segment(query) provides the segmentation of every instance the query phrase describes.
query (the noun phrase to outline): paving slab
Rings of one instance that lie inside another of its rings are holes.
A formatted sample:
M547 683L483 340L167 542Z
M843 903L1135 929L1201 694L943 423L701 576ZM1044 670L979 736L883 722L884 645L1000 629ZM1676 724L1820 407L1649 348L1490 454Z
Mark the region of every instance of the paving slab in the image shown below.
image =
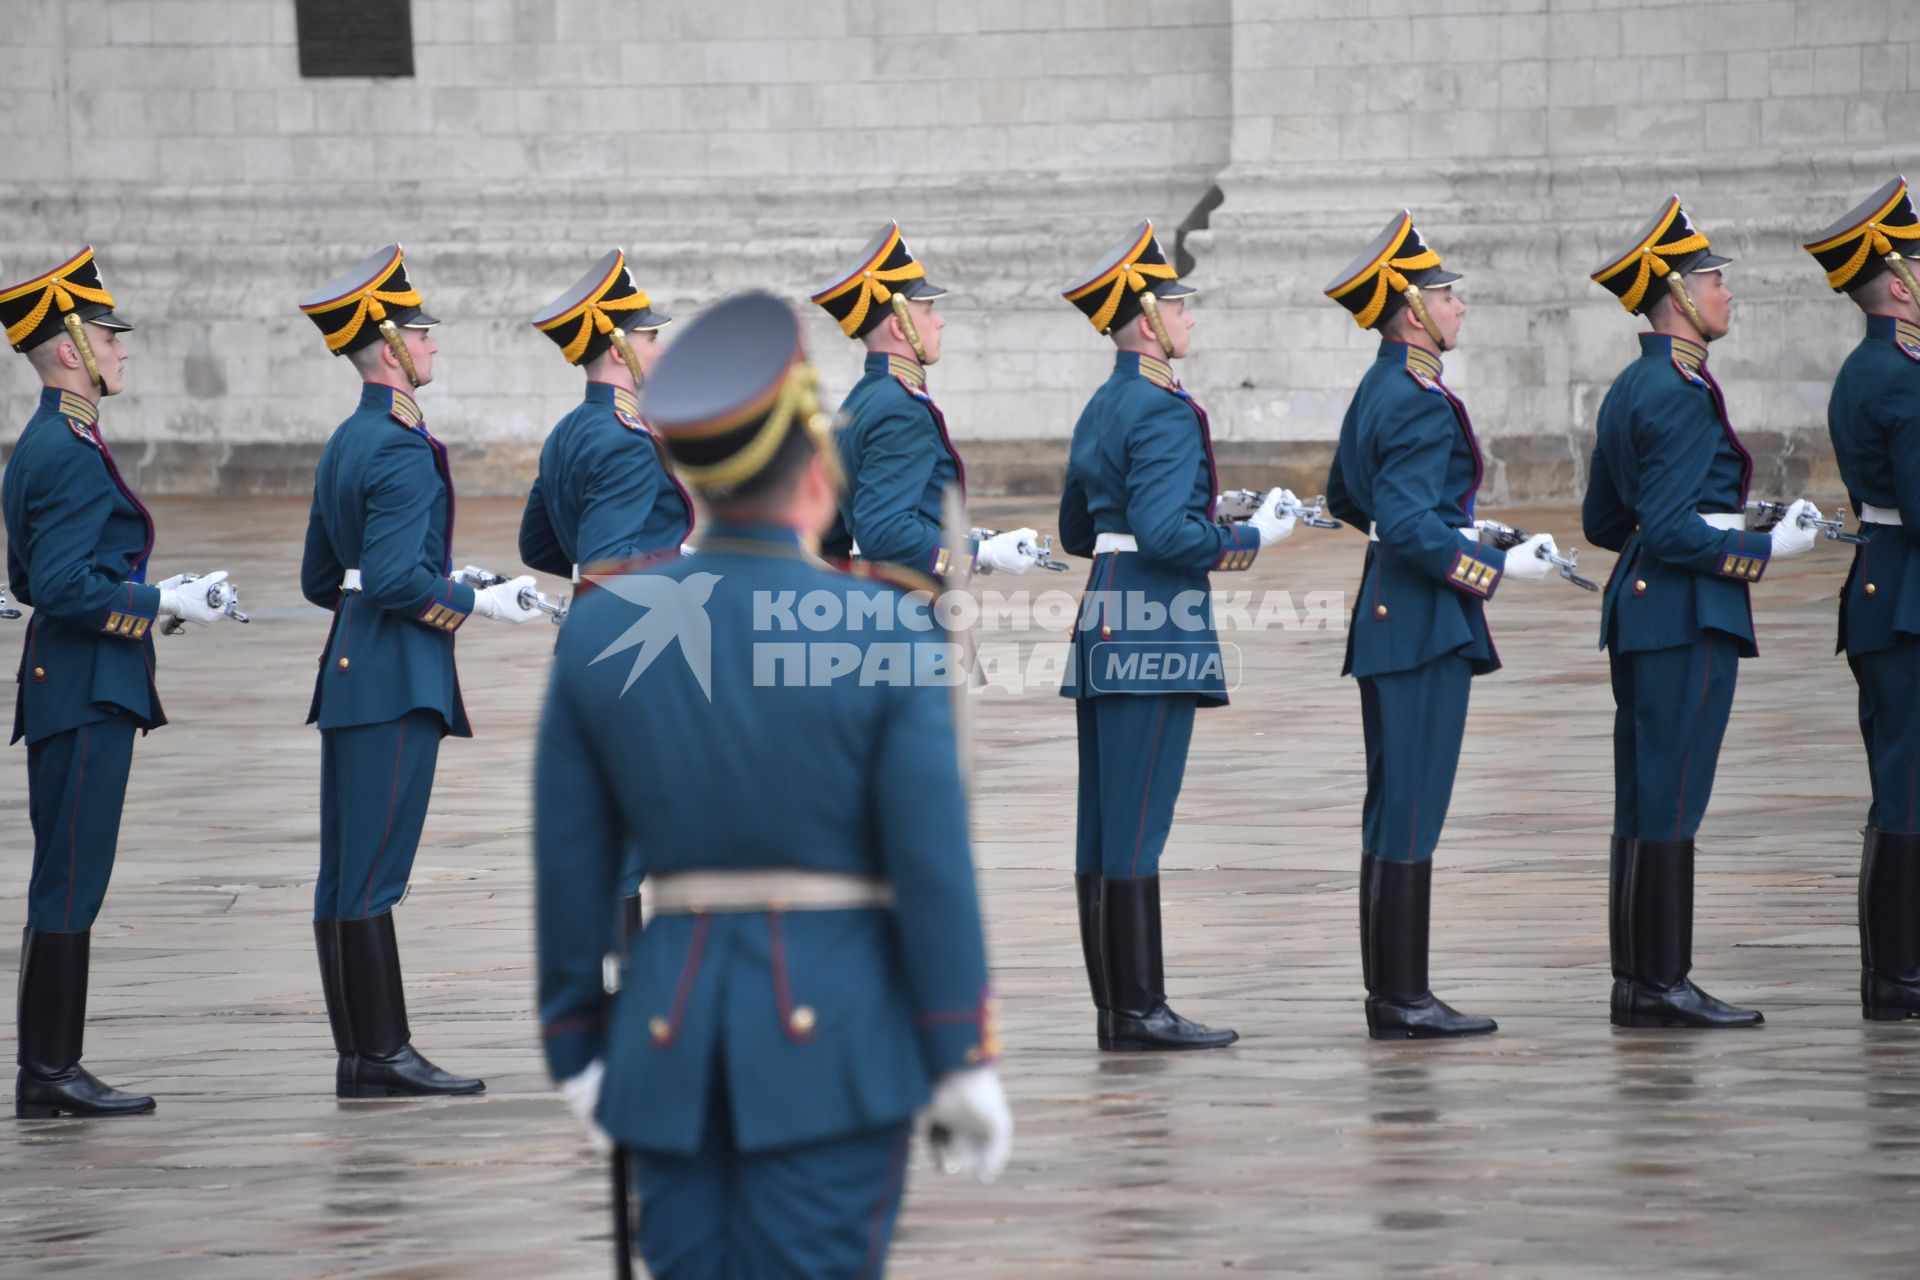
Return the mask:
M989 687L974 696L975 836L1018 1129L1013 1165L993 1188L939 1178L918 1159L889 1274L914 1280L1038 1277L1704 1275L1911 1276L1920 1235L1920 1026L1864 1024L1858 1014L1854 882L1867 781L1846 665L1832 655L1835 600L1847 552L1832 543L1771 569L1754 591L1762 657L1746 663L1699 856L1696 977L1719 995L1766 1009L1764 1029L1709 1035L1610 1028L1605 915L1611 706L1593 596L1556 581L1502 586L1489 611L1505 670L1475 682L1467 742L1435 881L1432 973L1443 996L1502 1022L1496 1037L1461 1043L1379 1045L1365 1039L1355 922L1362 755L1356 689L1339 675L1345 607L1310 609L1307 592L1351 593L1363 550L1358 534L1303 530L1244 574L1215 577L1273 625L1229 634L1245 666L1231 706L1201 716L1165 869L1169 986L1184 1013L1243 1033L1231 1050L1182 1057L1105 1056L1095 1051L1070 892L1075 776L1072 706L1048 689ZM317 844L318 734L302 724L327 620L296 593L305 501L161 499L154 573L229 567L255 622L159 641L161 692L174 723L138 744L115 882L96 930L87 1062L108 1080L159 1095L157 1115L114 1122L0 1122L0 1276L230 1279L594 1277L609 1272L605 1179L544 1075L533 1014L529 772L551 631L473 623L458 642L475 740L447 742L410 896L398 911L417 1044L443 1065L488 1078L485 1098L414 1103L338 1103L308 924ZM0 763L1 917L22 920L29 857L23 749ZM457 560L513 569L517 503L463 500ZM1038 671L1064 636L1033 626L986 635ZM1567 505L1503 510L1500 517L1577 543L1577 510ZM980 523L1053 525L1045 503L982 502ZM990 585L1077 592L1080 571ZM17 663L22 624L3 623L0 663ZM17 935L4 935L0 973L17 965ZM1586 549L1581 562L1602 578L1610 557Z

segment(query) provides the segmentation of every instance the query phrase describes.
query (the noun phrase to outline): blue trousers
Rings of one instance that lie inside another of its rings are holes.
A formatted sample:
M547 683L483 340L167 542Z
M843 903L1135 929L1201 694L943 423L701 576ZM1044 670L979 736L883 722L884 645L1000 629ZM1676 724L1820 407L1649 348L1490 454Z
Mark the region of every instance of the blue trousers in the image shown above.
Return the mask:
M1118 879L1150 878L1158 875L1160 857L1170 831L1174 809L1182 783L1198 698L1192 694L1137 695L1114 694L1076 699L1079 765L1076 872Z
M137 726L131 717L118 713L28 745L29 816L33 834L33 858L29 884L28 925L35 930L69 933L89 931L101 908L114 864L123 805Z
M1737 642L1726 634L1710 631L1691 644L1651 651L1609 655L1616 708L1614 733L1615 799L1614 836L1658 841L1694 838L1704 817L1733 700L1739 662Z
M1389 862L1430 862L1438 842L1450 802L1465 725L1472 675L1469 659L1449 653L1410 670L1359 678L1368 781L1363 806L1363 849Z
M1892 648L1848 659L1859 686L1859 718L1869 766L1872 794L1868 822L1883 832L1906 834L1920 833L1920 637L1898 635Z
M444 722L436 712L417 710L393 721L322 732L321 854L315 899L315 919L353 919L381 914L397 903L406 890L428 806Z
M745 1152L735 1150L724 1104L711 1107L701 1150L690 1156L631 1151L636 1190L642 1207L638 1231L641 1256L654 1280L871 1280L884 1274L886 1258L904 1191L910 1132L907 1123L887 1125L822 1142L771 1151Z

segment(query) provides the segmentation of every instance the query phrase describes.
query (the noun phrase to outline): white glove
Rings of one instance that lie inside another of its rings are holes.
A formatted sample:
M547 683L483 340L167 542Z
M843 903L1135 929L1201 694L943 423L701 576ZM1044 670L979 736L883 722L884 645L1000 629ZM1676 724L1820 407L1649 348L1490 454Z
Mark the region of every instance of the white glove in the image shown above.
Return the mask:
M163 592L183 585L188 582L196 579L198 575L190 573L183 573L174 575L157 583L151 584Z
M595 1115L605 1073L604 1061L596 1058L580 1073L560 1083L560 1089L570 1110L579 1124L590 1147L595 1153L603 1156L612 1154L614 1145L610 1135L598 1124Z
M1819 535L1819 530L1813 526L1801 527L1800 522L1803 515L1819 519L1822 514L1816 505L1803 498L1793 502L1769 535L1772 542L1771 553L1773 558L1786 558L1801 554L1811 549Z
M1291 506L1297 506L1297 498L1288 490L1276 487L1269 491L1258 510L1249 518L1248 523L1258 531L1262 548L1291 536L1298 517L1290 512L1281 512L1280 507L1283 502Z
M211 574L173 585L161 584L159 610L161 614L182 619L200 625L209 625L220 620L226 616L223 610L214 608L208 601L208 594L213 586L228 579L228 571L220 570Z
M523 575L505 582L475 591L473 612L492 619L505 621L517 625L536 619L541 616L539 610L521 605L518 597L522 591L536 588L536 581L531 575Z
M1021 550L1022 544L1032 547L1039 536L1037 530L1030 528L1021 528L996 534L980 542L975 555L975 568L989 571L998 570L1018 575L1028 572L1034 564L1032 557Z
M992 1183L1005 1168L1011 1153L1013 1120L996 1068L980 1067L951 1072L936 1083L932 1098L917 1118L943 1171L949 1175L970 1171L982 1185Z
M480 589L482 584L494 576L488 571L478 566L469 564L463 567L451 575L451 580L462 585L470 586Z
M1536 534L1507 551L1503 576L1517 581L1541 581L1554 571L1554 567L1544 556L1557 553L1557 546L1551 534Z
M679 554L684 557L694 555L696 550L693 544L685 543L681 543L679 550Z

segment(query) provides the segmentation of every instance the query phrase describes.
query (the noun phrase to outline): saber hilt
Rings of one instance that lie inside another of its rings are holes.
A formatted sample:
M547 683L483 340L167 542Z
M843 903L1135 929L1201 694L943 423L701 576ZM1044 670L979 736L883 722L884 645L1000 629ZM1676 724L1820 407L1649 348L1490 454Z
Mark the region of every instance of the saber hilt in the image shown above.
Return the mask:
M1218 523L1239 523L1250 519L1259 509L1267 496L1264 492L1246 489L1237 489L1221 494L1217 502L1216 519ZM1325 495L1319 495L1310 502L1282 499L1277 508L1281 514L1295 517L1298 522L1315 528L1338 529L1342 527L1341 522L1325 515Z
M534 610L546 614L555 626L561 625L567 618L571 603L564 598L557 602L546 596L533 587L522 588L517 597L517 602L522 609ZM473 568L456 575L456 579L477 589L489 588L510 581L506 577L481 569Z
M1053 539L1051 535L1043 535L1032 541L1023 540L1016 545L1017 552L1029 560L1037 567L1051 571L1067 571L1071 566L1067 563L1053 558ZM1001 531L985 528L973 528L969 531L971 537L977 541L982 541L999 535Z
M250 624L250 616L239 609L240 600L237 588L229 579L211 584L205 593L208 606L232 620L242 624ZM184 618L172 617L161 627L162 634L170 636L180 634L186 627ZM182 585L200 580L200 575L190 574L184 576Z
M1816 515L1803 513L1797 522L1801 528L1817 529L1830 540L1857 545L1865 544L1863 537L1845 532L1843 514L1839 513L1830 519ZM1749 511L1757 515L1762 523L1760 532L1770 528L1785 517L1789 504L1753 499L1748 504Z
M1494 520L1475 520L1475 526L1480 530L1485 541L1503 551L1511 551L1535 536L1525 531ZM1581 589L1593 592L1600 591L1599 585L1578 573L1577 548L1571 548L1563 555L1547 551L1545 547L1538 547L1535 554L1557 568L1561 577Z

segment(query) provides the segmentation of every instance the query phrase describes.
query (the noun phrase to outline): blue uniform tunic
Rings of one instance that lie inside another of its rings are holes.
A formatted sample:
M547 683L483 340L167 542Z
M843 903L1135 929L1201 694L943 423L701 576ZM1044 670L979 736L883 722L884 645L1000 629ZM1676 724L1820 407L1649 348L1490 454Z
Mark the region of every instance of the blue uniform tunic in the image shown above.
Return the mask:
M1905 834L1920 832L1920 556L1914 545L1920 537L1920 326L1884 315L1868 316L1865 336L1844 363L1828 404L1829 429L1842 477L1856 512L1866 504L1899 515L1900 523L1865 522L1841 596L1838 641L1860 685L1859 716L1873 787L1868 823L1881 831Z
M1763 575L1772 551L1769 535L1710 526L1701 515L1744 512L1753 464L1727 417L1723 397L1706 364L1706 348L1685 339L1650 333L1640 336L1641 355L1615 381L1602 402L1582 515L1586 538L1620 555L1603 595L1600 644L1609 651L1615 701L1615 836L1653 840L1691 839L1704 815L1731 706L1739 659L1757 654L1747 589Z
M366 383L357 410L334 431L319 460L302 565L304 598L333 614L308 719L322 731L321 854L314 918L356 918L381 914L405 892L429 798L441 736L471 736L454 662L454 634L472 612L474 589L450 580L455 495L444 445L428 432L416 403L403 391ZM348 568L360 571L359 589L342 590Z
M1443 383L1441 359L1420 347L1384 340L1346 411L1327 484L1329 508L1339 519L1371 533L1341 673L1355 676L1360 686L1368 774L1363 813L1363 851L1391 861L1430 861L1448 809L1464 729L1471 677L1500 667L1483 612L1504 573L1505 553L1468 537L1484 463L1465 406Z
M714 526L693 556L637 564L580 600L560 638L539 737L535 790L540 1012L546 1060L558 1080L605 1060L599 1122L638 1158L644 1256L656 1275L856 1275L883 1250L900 1194L908 1122L939 1076L994 1056L986 963L951 707L956 665L923 602L885 583L840 574L805 552L787 528ZM609 998L600 979L624 847L638 847L647 875L699 870L799 868L887 880L896 898L890 909L656 915L633 942L621 991Z
M1195 709L1225 703L1238 670L1236 653L1223 651L1213 627L1209 571L1249 569L1259 550L1258 532L1246 524L1218 524L1212 519L1218 484L1207 415L1161 359L1120 351L1111 375L1094 394L1075 426L1058 524L1065 550L1095 559L1070 640L1068 671L1061 694L1075 699L1080 761L1077 872L1114 878L1147 878L1156 875L1183 776ZM1138 549L1096 552L1100 534L1131 534Z
M151 631L160 593L144 579L155 536L151 516L122 476L99 427L97 405L74 392L45 388L7 463L0 499L7 534L9 585L16 599L34 608L23 641L12 741L28 743L29 813L35 839L28 908L29 927L48 932L85 932L97 916L110 878L135 735L167 723L154 681L155 654Z
M556 425L542 448L538 475L528 496L519 533L520 558L533 569L565 577L596 563L676 550L690 537L694 526L693 502L663 462L653 436L641 418L638 400L632 391L589 380L584 401Z
M842 403L837 443L847 483L838 525L822 542L828 555L844 556L856 549L862 559L896 564L941 577L969 566L949 566L943 533L943 496L949 485L966 495L965 467L948 434L945 418L926 389L925 370L918 362L901 356L869 352L863 374Z

